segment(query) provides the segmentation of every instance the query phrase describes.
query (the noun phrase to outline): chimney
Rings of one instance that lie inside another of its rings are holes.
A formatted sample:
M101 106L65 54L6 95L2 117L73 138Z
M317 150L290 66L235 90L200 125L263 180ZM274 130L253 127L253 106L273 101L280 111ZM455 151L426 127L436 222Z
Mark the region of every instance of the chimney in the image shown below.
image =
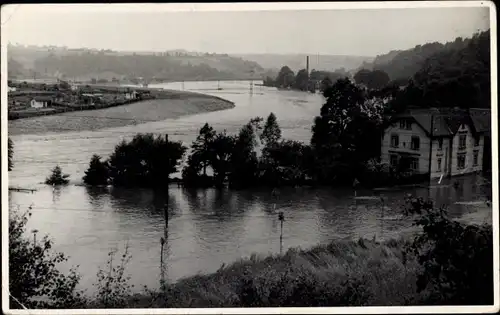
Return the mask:
M308 75L309 73L309 56L306 56L306 69Z

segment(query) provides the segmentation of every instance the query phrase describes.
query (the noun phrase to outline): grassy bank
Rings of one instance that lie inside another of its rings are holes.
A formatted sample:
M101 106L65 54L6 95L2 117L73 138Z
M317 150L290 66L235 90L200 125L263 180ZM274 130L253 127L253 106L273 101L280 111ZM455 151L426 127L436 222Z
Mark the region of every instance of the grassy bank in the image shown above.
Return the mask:
M46 116L9 121L9 134L13 135L42 133L47 132L65 132L91 130L96 130L104 128L110 128L142 123L150 121L159 121L167 119L174 119L182 116L228 109L235 107L233 103L217 97L202 94L183 91L163 90L157 90L151 89L151 93L156 99L147 100L130 104L102 109L86 111L77 111L55 115Z
M281 256L258 257L253 256L220 268L216 273L187 278L167 287L164 293L150 292L128 299L127 305L121 307L147 308L173 307L177 308L194 307L266 307L339 306L416 305L423 299L423 294L417 293L416 281L419 266L415 259L408 259L405 263L402 252L404 241L393 241L382 244L372 240L361 240L357 242L351 241L338 241L306 250L292 249ZM92 303L88 307L103 307Z

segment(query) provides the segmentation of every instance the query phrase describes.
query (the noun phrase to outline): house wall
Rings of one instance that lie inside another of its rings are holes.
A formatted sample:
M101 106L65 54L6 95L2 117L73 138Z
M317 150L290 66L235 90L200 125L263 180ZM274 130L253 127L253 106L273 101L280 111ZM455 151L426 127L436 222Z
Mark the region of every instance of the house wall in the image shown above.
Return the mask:
M42 102L38 102L34 100L33 99L30 103L31 107L34 108L42 108L46 107L46 103Z
M398 121L394 124L386 129L382 140L381 157L381 162L384 163L390 164L390 155L394 153L408 153L419 158L419 173L424 174L429 172L429 163L430 139L422 128L414 122L411 125L411 130L401 129ZM420 139L420 149L417 151L411 149L411 140L412 136L418 136ZM391 135L396 134L399 136L399 147L395 148L391 147Z
M443 144L441 150L439 150L439 138L433 139L432 143L431 166L431 171L430 178L440 178L442 174L444 176L449 176L451 173L451 160L452 138L442 137ZM439 170L438 160L441 159L441 169Z
M479 146L475 147L474 144L474 138L470 126L466 124L460 126L458 131L453 138L452 149L451 172L451 176L466 174L481 171L483 162L484 142L484 135L479 135ZM458 155L461 153L465 153L465 168L461 169L458 168ZM464 150L459 150L459 139L462 134L466 134L466 146ZM477 167L473 165L474 152L476 149L478 152L478 162Z

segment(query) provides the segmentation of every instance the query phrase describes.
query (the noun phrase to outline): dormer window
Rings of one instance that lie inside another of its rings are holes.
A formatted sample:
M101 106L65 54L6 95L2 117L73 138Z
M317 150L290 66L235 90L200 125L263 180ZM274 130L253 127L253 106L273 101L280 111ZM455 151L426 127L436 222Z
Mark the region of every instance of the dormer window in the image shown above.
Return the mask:
M411 126L412 124L410 120L408 120L404 119L400 121L400 129L407 130L411 130Z

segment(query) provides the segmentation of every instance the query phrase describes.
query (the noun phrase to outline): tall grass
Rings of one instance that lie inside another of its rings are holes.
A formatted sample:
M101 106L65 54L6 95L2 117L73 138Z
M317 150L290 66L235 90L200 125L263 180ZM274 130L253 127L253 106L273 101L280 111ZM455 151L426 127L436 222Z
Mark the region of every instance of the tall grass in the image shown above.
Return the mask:
M224 265L215 273L208 275L200 275L181 280L175 284L169 286L165 292L166 298L158 294L149 294L136 297L136 307L280 307L349 306L415 305L419 303L420 294L417 294L416 283L419 265L413 257L405 257L402 253L404 241L391 241L383 244L361 239L357 242L351 241L339 241L324 245L320 245L308 250L290 249L284 254L265 257L252 256L229 265Z

